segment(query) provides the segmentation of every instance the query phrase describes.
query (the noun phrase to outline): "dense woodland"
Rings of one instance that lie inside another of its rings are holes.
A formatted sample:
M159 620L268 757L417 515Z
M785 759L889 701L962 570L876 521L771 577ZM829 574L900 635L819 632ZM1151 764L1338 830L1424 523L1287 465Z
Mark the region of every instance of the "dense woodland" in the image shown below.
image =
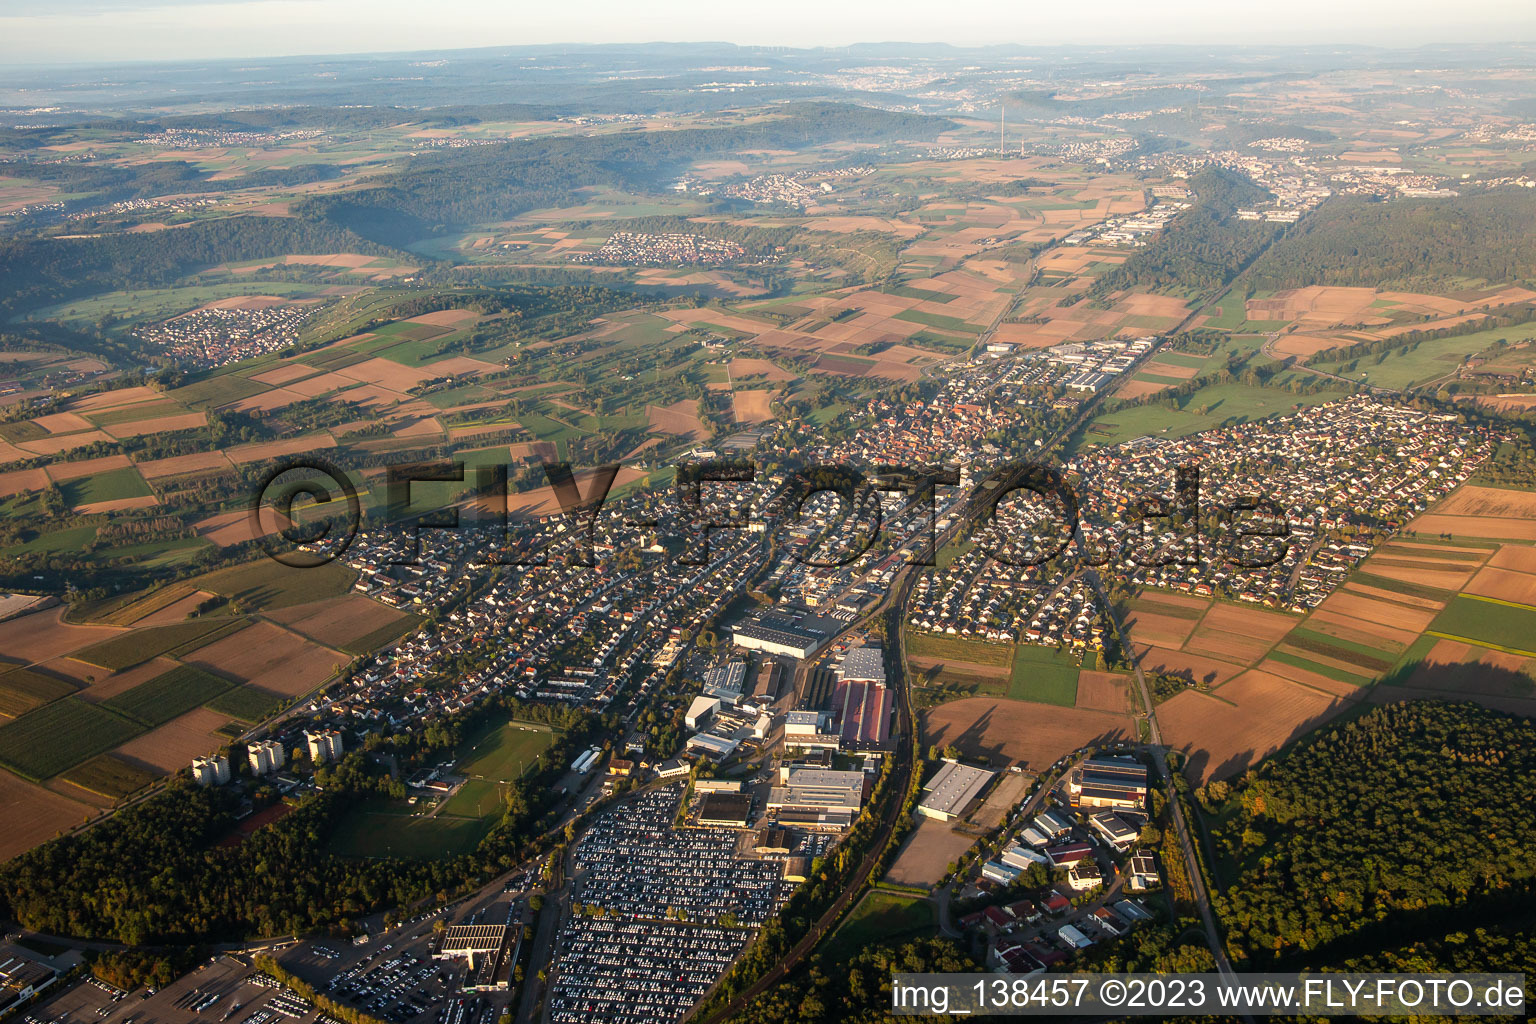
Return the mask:
M1396 287L1417 290L1462 289L1473 279L1497 284L1532 280L1536 275L1536 190L1510 187L1460 197L1382 202L1352 196L1330 200L1253 264L1248 283L1259 289L1281 289L1318 285Z
M1271 195L1242 174L1219 167L1208 167L1190 177L1189 186L1198 199L1190 208L1177 215L1151 243L1096 279L1089 294L1096 299L1130 287L1213 291L1224 286L1280 234L1282 226L1260 221L1241 221L1234 218L1235 210L1269 201Z
M552 784L596 730L606 735L613 725L579 712L520 705L506 698L489 707L374 743L410 766L457 746L474 723L496 714L545 721L563 730L529 773L508 788L501 818L473 853L445 860L349 859L330 854L326 837L358 801L401 798L404 789L361 750L316 774L325 791L306 798L278 821L232 843L242 796L231 788L201 788L184 781L84 832L46 843L0 866L0 914L41 932L146 945L346 929L356 918L457 893L519 863L551 824Z
M798 149L834 140L867 141L933 138L951 124L944 119L831 103L801 103L781 107L783 115L733 125L591 136L553 136L419 156L404 169L364 179L367 190L314 198L298 207L302 214L336 222L380 242L397 245L441 231L450 225L504 220L535 207L577 205L579 188L603 185L650 189L698 158L750 149Z
M938 938L908 942L899 947L879 945L864 949L852 959L834 965L817 963L770 989L739 1014L729 1018L734 1024L871 1024L890 1021L892 973L967 973L982 969L949 940Z
M405 256L333 224L281 217L240 217L206 221L178 230L108 234L92 238L0 240L0 318L72 297L128 288L146 288L168 285L193 270L222 263L285 255L353 252L382 256Z
M1382 958L1391 950L1425 942L1449 956L1450 933L1520 921L1527 934L1536 918L1536 852L1529 841L1536 832L1536 723L1467 703L1403 702L1376 708L1354 721L1328 729L1290 753L1261 765L1227 795L1217 782L1206 795L1224 800L1214 838L1219 851L1242 865L1217 902L1234 952L1246 957L1253 969L1339 963L1352 956ZM1473 950L1457 963L1488 969Z

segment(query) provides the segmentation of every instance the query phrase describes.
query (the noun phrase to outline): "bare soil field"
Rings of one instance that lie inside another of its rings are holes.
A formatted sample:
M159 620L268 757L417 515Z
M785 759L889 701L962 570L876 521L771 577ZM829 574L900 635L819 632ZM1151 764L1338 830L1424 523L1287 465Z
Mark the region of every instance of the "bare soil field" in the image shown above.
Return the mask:
M62 434L92 429L94 425L88 420L76 413L70 412L61 412L35 417L32 421L45 430L52 434Z
M114 425L105 429L111 436L122 439L157 433L195 429L206 425L206 414L202 412L189 412L180 414L161 416Z
M335 441L329 433L322 432L289 439L238 446L226 450L226 454L236 465L262 461L334 447Z
M350 659L306 640L289 631L264 622L257 623L197 650L188 662L238 681L250 683L287 697L297 697L316 687Z
M1417 638L1419 631L1413 629L1399 628L1355 617L1326 607L1326 601L1324 606L1318 608L1306 621L1307 628L1380 650L1406 647Z
M66 403L66 409L75 412L104 412L146 402L165 400L166 396L161 392L147 385L99 392L72 399Z
M1340 696L1353 696L1362 692L1363 687L1339 680L1273 659L1265 659L1257 666L1257 670Z
M908 664L919 673L937 667L968 676L975 676L999 679L1009 679L1011 668L1007 665L992 665L942 658L914 656L908 655Z
M1536 548L1514 545L1503 545L1491 556L1486 564L1493 567L1528 573L1536 573Z
M1299 621L1297 617L1252 606L1217 602L1201 622L1200 627L1239 633L1252 636L1261 640L1277 641L1292 629Z
M1454 537L1468 537L1495 540L1518 541L1536 541L1536 519L1492 516L1443 515L1427 512L1412 521L1411 527L1420 533L1448 534Z
M1437 612L1445 607L1443 602L1418 596L1400 593L1349 580L1337 593L1355 595L1404 606Z
M754 358L735 358L730 361L729 369L733 379L761 376L774 382L795 380L795 375L781 368L769 360Z
M1231 679L1242 671L1242 666L1213 658L1203 657L1183 651L1159 647L1138 647L1143 670L1183 676L1212 685L1219 685Z
M1160 706L1157 717L1167 743L1186 752L1188 775L1199 782L1234 776L1340 712L1347 704L1342 698L1327 695L1266 672L1250 670L1209 695L1190 690L1177 695Z
M55 608L28 614L0 623L0 651L8 657L28 664L51 659L69 653L119 634L121 631L110 627L73 625L64 623L61 617L65 609L61 606Z
M739 423L756 424L770 421L774 418L770 406L776 392L765 390L750 390L748 391L734 391L731 395L734 419Z
M1124 714L1130 711L1130 700L1128 688L1129 677L1123 674L1092 671L1082 671L1079 675L1076 699L1077 708Z
M1364 568L1372 574L1386 578L1448 591L1457 591L1471 579L1472 573L1471 567L1463 570L1417 568L1400 564L1391 560L1383 560L1378 557L1364 563ZM1536 527L1535 521L1530 526Z
M0 830L0 863L54 837L61 830L80 823L90 812L86 806L26 781L0 769L0 808L4 808L6 827Z
M156 658L129 669L104 675L105 669L64 658L43 666L54 673L75 676L86 688L77 694L82 700L92 703L97 703L125 692L176 667L176 663L166 658ZM95 682L86 682L93 677Z
M124 511L154 507L158 504L158 499L153 494L135 497L82 504L73 507L73 511L82 514L95 514Z
M652 430L699 440L707 439L709 433L698 416L698 401L694 399L687 399L665 407L652 405L647 405L647 415L649 424Z
M211 752L228 743L227 739L213 731L230 721L229 716L204 708L197 708L135 738L115 749L114 753L133 763L162 774L181 769L195 758Z
M26 469L0 473L0 498L9 497L28 491L44 490L51 484L45 470L40 469Z
M426 380L443 375L440 371L430 368L416 368L376 357L331 372L328 376L339 376L355 381L379 385L402 394ZM305 384L314 383L306 380Z
M106 432L101 429L65 435L52 435L48 437L17 443L18 446L32 455L58 455L82 446L113 440Z
M1126 632L1133 643L1143 643L1155 646L1178 648L1188 639L1199 620L1152 613L1134 604L1125 621Z
M1518 491L1472 485L1464 485L1444 500L1432 511L1436 514L1450 516L1489 516L1528 519L1536 518L1536 492Z
M301 635L333 647L345 644L390 625L403 622L406 614L360 594L350 593L338 598L298 605L268 613L267 617Z
M1191 379L1199 374L1199 368L1184 366L1161 362L1155 360L1145 364L1141 369L1145 372L1159 376L1163 376L1183 380Z
M219 547L228 547L255 539L248 512L242 510L215 514L192 525L197 535L203 537Z
M436 326L455 327L478 320L479 315L472 310L456 308L445 310L436 311L411 318L409 322L421 323Z
M1464 589L1468 593L1528 605L1536 604L1536 574L1521 572L1486 565Z
M899 851L885 877L888 881L900 885L931 887L946 873L949 864L963 855L975 841L973 837L952 831L952 824L920 815L916 828Z
M62 462L48 466L48 473L54 482L61 483L94 475L108 471L127 467L131 465L126 455L119 454L71 462Z
M1115 393L1119 397L1127 399L1140 398L1156 394L1173 386L1171 385L1139 380L1133 378L1126 381Z
M998 780L982 804L971 817L974 822L982 827L990 830L996 828L1002 824L1010 808L1021 800L1028 788L1029 777L1022 773L1005 772Z
M1270 641L1249 635L1207 628L1202 625L1185 644L1186 651L1232 661L1244 665L1251 665L1265 655L1274 644Z
M200 603L213 597L213 593L198 590L133 622L136 627L174 623L184 621L188 616Z
M1134 730L1128 716L1101 711L1011 701L998 698L975 697L945 703L922 713L923 742L942 746L952 743L965 752L990 758L994 764L1019 763L1032 770L1042 770L1064 754L1089 744L1134 739Z
M1509 412L1524 412L1536 408L1536 395L1524 394L1501 394L1499 395L1483 395L1475 396L1473 400L1478 404L1498 411Z
M152 480L176 476L212 472L231 469L231 463L221 452L211 451L138 463L137 467L146 480Z
M274 386L284 385L316 375L321 372L314 367L301 363L294 362L281 365L257 374L251 375L249 379L257 382Z
M1443 605L1435 605L1428 607L1405 607L1406 602L1400 602L1395 599L1381 599L1340 589L1325 600L1318 608L1365 623L1376 623L1394 630L1410 631L1416 634L1423 631Z

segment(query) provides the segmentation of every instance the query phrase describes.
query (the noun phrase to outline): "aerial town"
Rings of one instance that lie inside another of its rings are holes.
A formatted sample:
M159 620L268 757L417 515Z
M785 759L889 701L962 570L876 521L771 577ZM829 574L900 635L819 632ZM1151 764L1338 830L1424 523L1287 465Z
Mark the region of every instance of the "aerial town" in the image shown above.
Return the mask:
M0 15L0 52L27 38L0 107L0 1024L824 1024L895 1019L924 983L931 1019L984 1014L986 994L1108 976L1309 977L1361 971L1496 978L1518 989L1530 960L1536 741L1536 63L1518 25L1477 43L1442 30L1455 11L1399 12L1429 46L1356 45L1298 12L1300 46L1213 43L1185 3L1157 16L1179 45L1025 46L1012 14L986 46L928 43L658 43L633 12L611 12L616 43L533 42L532 11L465 24L453 2L427 11L433 31L376 10L377 53L308 12L283 12L279 47L238 3L168 23L144 0L112 13ZM1201 11L1239 37L1258 31L1231 13ZM783 11L786 39L824 29ZM1246 1018L1244 1006L1203 1004L1197 1016ZM892 8L889 29L934 31Z

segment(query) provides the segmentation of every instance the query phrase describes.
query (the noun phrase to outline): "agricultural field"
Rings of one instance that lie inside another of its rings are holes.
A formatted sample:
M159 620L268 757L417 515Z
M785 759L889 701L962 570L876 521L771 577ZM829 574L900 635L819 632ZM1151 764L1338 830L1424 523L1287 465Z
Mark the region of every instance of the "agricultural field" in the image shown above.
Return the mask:
M168 625L125 631L119 636L75 652L70 656L76 660L114 671L120 671L169 653L181 654L189 652L202 644L237 631L245 626L248 620L242 618L212 617Z
M48 779L114 747L140 732L144 727L125 717L73 697L66 697L0 725L0 764L26 778L36 781Z
M1300 408L1322 405L1345 396L1343 390L1299 394L1276 388L1230 383L1209 385L1179 399L1160 400L1103 414L1092 420L1074 440L1075 446L1119 444L1142 436L1177 437L1293 412Z
M110 754L105 754L84 763L64 774L64 780L75 786L111 800L120 800L135 793L156 781L159 775Z
M59 698L75 692L75 686L66 680L25 668L14 668L6 669L0 664L0 717L14 718Z
M985 758L995 767L1018 763L1033 771L1042 771L1061 756L1086 745L1135 740L1135 726L1128 714L985 697L971 697L950 701L920 713L920 726L925 744L942 746L954 744L966 755Z
M244 723L254 724L264 720L277 712L284 702L284 698L248 684L225 689L203 704L207 708Z
M1062 651L1033 644L1021 644L1016 647L1011 666L1008 696L1013 700L1032 701L1066 707L1076 707L1079 678L1079 666L1074 656Z
M1418 534L1465 541L1475 539L1514 541L1536 541L1536 493L1475 485L1463 485L1410 524L1410 529Z
M103 702L103 707L152 728L163 724L217 697L232 686L228 681L190 665L180 665L167 672Z

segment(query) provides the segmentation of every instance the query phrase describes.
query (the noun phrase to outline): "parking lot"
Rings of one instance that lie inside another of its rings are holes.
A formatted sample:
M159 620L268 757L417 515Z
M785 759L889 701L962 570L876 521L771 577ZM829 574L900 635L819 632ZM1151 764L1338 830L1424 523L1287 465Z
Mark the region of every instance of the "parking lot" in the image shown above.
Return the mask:
M313 1005L254 969L248 958L225 955L212 959L154 994L143 990L127 995L93 977L37 1005L18 1018L21 1024L222 1024L323 1024Z
M568 915L560 930L549 999L550 1019L560 1024L581 1024L594 1019L637 1024L680 1018L731 964L757 927L774 914L788 893L781 862L743 856L741 834L729 829L677 829L673 825L682 795L681 785L649 791L608 811L594 821L575 847L572 905L582 912Z

